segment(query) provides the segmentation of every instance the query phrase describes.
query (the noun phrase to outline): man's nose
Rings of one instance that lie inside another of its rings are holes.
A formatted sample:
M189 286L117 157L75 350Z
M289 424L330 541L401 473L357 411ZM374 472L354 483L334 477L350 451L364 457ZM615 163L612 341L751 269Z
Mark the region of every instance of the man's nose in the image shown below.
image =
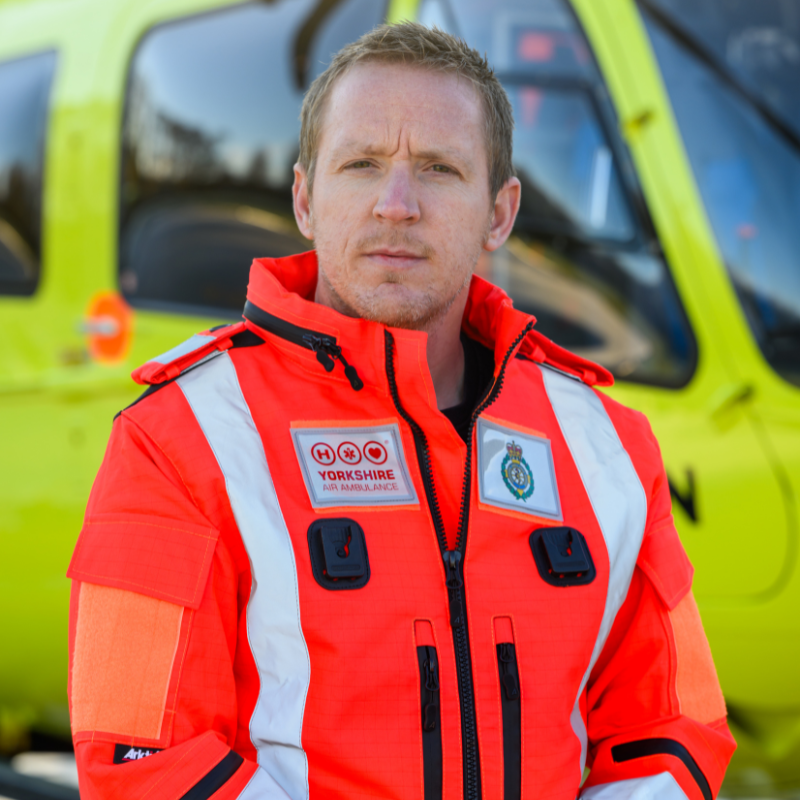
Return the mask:
M392 166L382 182L378 198L373 210L373 215L376 219L394 222L416 222L420 216L419 204L417 200L415 182L410 165L403 163Z

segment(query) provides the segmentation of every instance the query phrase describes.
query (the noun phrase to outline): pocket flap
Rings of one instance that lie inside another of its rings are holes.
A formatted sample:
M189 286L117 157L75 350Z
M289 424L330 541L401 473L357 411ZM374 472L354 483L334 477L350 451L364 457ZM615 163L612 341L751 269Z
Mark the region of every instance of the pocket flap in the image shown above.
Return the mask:
M681 543L674 525L670 523L648 534L642 545L637 563L650 580L667 607L672 610L691 588L694 570Z
M94 515L86 520L66 575L72 579L136 592L194 609L199 607L208 577L218 536L216 529L176 520L135 514Z

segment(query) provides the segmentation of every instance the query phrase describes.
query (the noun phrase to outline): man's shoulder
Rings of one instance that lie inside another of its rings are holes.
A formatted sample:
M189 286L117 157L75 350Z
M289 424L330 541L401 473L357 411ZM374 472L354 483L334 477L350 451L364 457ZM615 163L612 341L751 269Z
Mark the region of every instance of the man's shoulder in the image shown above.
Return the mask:
M531 369L541 369L551 377L544 381L555 389L555 384L560 384L562 388L573 386L581 396L586 392L592 393L602 405L618 434L626 442L636 442L636 454L660 465L660 455L659 448L648 419L642 412L625 405L607 394L604 390L614 384L614 377L606 368L556 344L534 329L528 336L519 354L520 359L528 364Z
M646 493L648 498L663 479L664 466L660 446L647 416L642 412L625 405L603 392L593 388L612 424L621 444L631 461Z
M528 332L518 351L518 358L564 376L591 387L608 387L613 385L614 379L610 371L604 367L557 344L534 328Z
M132 373L134 382L147 387L135 401L116 415L123 413L137 415L141 412L140 404L159 393L159 405L170 404L171 392L161 393L161 390L171 386L177 379L191 371L201 369L212 360L230 350L234 349L255 347L264 343L263 339L245 327L243 322L220 326L195 334L185 341L165 352L148 360Z
M221 325L194 335L185 341L165 352L148 360L132 373L133 380L140 385L155 386L173 381L182 374L196 367L227 350L239 347L247 347L262 344L264 340L247 329L244 322Z

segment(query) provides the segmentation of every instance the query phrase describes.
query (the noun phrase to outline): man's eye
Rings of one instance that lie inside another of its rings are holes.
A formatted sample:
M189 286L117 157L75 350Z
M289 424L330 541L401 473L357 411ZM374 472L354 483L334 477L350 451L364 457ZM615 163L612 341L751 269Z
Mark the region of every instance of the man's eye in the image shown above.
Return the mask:
M364 160L360 160L362 161L357 161L350 164L348 166L349 169L361 169L368 168L372 166L371 162Z
M435 164L432 168L434 172L438 172L444 174L452 173L453 170L445 165L441 164Z

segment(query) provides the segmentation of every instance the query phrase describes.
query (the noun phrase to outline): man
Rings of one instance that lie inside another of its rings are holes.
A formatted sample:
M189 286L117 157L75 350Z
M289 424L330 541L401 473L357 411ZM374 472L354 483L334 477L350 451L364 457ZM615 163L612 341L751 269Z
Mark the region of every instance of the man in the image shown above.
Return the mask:
M520 185L511 168L512 113L507 98L483 58L450 35L405 23L377 29L340 52L306 96L294 190L296 221L317 251L286 259L255 260L243 322L206 332L136 370L150 390L118 417L69 572L74 581L70 636L72 724L83 800L95 798L470 798L713 798L735 745L690 586L692 573L672 524L668 486L648 422L590 388L612 383L608 372L549 343L500 290L471 275L480 255L505 243L519 207Z

